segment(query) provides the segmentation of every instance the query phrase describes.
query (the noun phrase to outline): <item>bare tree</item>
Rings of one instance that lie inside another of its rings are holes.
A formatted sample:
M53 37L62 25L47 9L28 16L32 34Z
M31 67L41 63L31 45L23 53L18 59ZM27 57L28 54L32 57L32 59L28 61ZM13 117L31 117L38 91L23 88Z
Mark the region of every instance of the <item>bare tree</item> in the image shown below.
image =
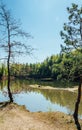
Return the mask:
M27 45L27 44L23 42L28 39L30 37L32 37L28 34L30 33L27 33L21 29L21 24L14 19L11 14L11 11L7 9L7 8L2 2L0 5L0 48L4 51L5 55L5 59L7 60L7 64L8 76L8 83L7 85L8 89L8 93L10 100L10 102L13 102L12 93L11 95L10 86L10 64L11 58L15 56L25 54L29 54L27 55L31 54L32 50L32 47Z

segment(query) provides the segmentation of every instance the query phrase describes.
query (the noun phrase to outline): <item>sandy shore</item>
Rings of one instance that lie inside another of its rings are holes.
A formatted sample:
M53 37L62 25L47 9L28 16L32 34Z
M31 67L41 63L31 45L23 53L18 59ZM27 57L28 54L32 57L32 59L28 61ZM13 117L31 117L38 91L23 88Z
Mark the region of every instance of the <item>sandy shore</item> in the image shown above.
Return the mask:
M60 88L48 86L44 87L46 86L40 86L36 84L37 85L29 85L29 87L33 88L46 89L61 90L65 90L73 92L78 90L78 86L74 86L73 88L68 87L70 88Z
M55 112L33 112L35 113L27 111L24 106L19 106L16 104L8 104L8 105L2 108L0 108L0 130L77 130L72 116L64 114L65 113ZM82 124L82 119L80 123Z

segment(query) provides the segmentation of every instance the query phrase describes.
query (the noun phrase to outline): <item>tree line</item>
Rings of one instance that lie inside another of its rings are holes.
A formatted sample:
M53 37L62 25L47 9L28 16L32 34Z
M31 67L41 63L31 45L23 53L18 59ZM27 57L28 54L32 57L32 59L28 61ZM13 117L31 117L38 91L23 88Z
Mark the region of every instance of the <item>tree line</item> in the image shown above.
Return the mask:
M66 53L62 54L53 55L49 57L48 57L41 63L35 63L31 64L25 63L27 64L22 64L14 63L10 65L11 76L19 78L34 78L41 79L48 78L46 79L50 78L54 80L63 80L74 81L78 81L79 76L82 72L82 53L81 53L76 50L74 51L73 51L69 53L65 54ZM0 77L6 77L8 72L7 73L7 68L5 64L1 64L0 67Z

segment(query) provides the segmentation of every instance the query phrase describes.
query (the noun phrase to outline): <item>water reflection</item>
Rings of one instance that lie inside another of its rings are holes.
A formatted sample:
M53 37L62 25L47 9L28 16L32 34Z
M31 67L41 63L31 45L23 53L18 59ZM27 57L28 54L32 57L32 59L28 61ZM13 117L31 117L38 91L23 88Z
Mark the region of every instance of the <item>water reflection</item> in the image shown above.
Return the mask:
M38 111L45 111L43 112L48 111L61 111L67 113L69 112L67 112L68 110L67 109L59 104L56 104L55 102L55 104L48 100L46 100L46 98L40 93L32 92L28 92L30 93L24 93L16 94L14 98L16 103L20 104L21 105L22 105L27 104L25 105L26 107L26 108L33 112Z
M27 109L34 112L35 111L60 111L65 113L72 114L74 109L76 99L77 95L78 94L74 92L74 93L72 92L60 90L47 90L43 89L45 90L38 88L32 88L28 85L31 84L31 80L30 83L26 81L25 82L19 81L21 82L17 81L12 81L11 84L11 89L13 94L14 102L15 102L21 105L25 105ZM9 100L8 99L6 86L6 81L5 83L1 83L0 88L0 102L5 101ZM79 110L79 114L82 115L82 99L81 102Z

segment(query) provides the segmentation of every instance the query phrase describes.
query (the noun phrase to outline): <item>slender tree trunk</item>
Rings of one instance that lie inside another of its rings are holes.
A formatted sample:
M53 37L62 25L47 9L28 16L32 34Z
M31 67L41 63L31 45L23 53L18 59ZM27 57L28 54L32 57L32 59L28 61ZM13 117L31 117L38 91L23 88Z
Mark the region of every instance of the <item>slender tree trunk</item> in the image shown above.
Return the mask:
M7 85L8 91L8 95L10 99L10 102L13 102L13 99L12 94L10 88L10 71L9 62L10 56L8 56L7 66L8 68L8 80Z
M80 80L78 88L78 94L77 99L75 105L75 110L73 116L75 121L76 127L77 125L77 130L81 130L81 128L80 124L78 120L78 111L81 98L81 91L82 79L82 75L80 75ZM81 41L82 43L82 18L80 18L80 31Z
M7 85L8 89L8 93L10 100L10 102L13 102L13 99L12 94L10 88L10 61L11 51L10 40L10 36L9 25L7 21L8 36L8 50L9 48L8 53L8 58L7 63L8 75L8 81Z
M81 98L81 81L82 83L81 79L82 81L81 77L80 80L78 88L78 92L77 99L75 104L75 108L73 116L75 121L76 127L77 125L77 130L81 130L81 128L80 124L78 120L78 114L79 106Z

